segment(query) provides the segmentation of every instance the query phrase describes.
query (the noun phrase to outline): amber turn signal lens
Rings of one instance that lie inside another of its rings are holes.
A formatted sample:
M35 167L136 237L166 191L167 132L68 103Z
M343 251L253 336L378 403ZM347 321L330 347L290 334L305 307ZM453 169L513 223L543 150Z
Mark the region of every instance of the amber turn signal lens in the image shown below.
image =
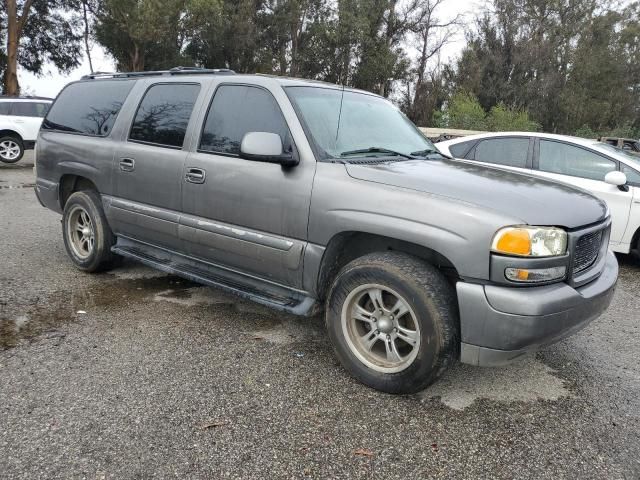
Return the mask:
M523 229L509 229L503 231L496 239L494 246L494 251L501 253L516 255L521 255L525 256L530 254L531 248L531 239L528 231Z

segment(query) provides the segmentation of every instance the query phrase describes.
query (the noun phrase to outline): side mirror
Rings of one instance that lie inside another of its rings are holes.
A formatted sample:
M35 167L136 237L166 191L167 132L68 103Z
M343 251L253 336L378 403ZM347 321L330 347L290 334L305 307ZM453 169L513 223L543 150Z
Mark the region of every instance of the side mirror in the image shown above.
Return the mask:
M248 132L243 137L240 148L240 157L249 160L271 163L275 163L290 167L298 164L300 162L292 154L283 152L282 138L277 134L266 132Z
M627 178L625 173L618 171L612 171L607 174L604 179L605 183L618 187L621 191L628 191L627 182Z

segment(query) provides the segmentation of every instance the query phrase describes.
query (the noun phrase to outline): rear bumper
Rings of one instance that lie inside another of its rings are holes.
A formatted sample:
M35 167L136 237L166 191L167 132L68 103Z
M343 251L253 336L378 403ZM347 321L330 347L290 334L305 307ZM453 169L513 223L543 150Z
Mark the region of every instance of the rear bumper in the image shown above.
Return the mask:
M62 210L60 206L58 195L59 191L59 187L58 183L49 181L38 177L36 181L35 192L36 196L41 205L62 214Z
M606 310L612 299L618 275L618 263L612 252L607 252L604 269L597 279L579 288L575 288L563 283L539 287L515 288L482 285L459 282L457 286L461 327L461 362L481 366L493 366L505 364L522 355L558 341L582 329Z

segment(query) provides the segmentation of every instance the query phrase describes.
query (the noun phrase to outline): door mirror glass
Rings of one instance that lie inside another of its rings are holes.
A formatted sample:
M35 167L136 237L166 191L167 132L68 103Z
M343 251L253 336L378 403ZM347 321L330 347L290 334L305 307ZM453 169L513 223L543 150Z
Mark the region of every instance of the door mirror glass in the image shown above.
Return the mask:
M283 146L281 137L278 134L266 132L248 132L243 136L240 148L240 157L250 160L281 164L287 166L292 166L297 165L298 161L290 154L283 153Z
M604 181L608 184L619 187L627 184L627 178L624 172L617 171L613 171L608 173L605 177Z

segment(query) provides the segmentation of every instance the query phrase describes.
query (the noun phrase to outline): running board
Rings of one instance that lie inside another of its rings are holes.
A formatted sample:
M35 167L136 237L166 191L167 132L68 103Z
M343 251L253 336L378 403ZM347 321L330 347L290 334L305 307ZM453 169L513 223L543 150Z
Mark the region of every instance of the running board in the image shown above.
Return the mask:
M177 275L192 281L210 286L216 287L244 298L275 309L302 316L311 316L317 312L317 302L304 292L273 283L256 277L246 275L236 271L176 253L166 249L118 236L116 245L110 249L113 253L130 258L158 270Z

